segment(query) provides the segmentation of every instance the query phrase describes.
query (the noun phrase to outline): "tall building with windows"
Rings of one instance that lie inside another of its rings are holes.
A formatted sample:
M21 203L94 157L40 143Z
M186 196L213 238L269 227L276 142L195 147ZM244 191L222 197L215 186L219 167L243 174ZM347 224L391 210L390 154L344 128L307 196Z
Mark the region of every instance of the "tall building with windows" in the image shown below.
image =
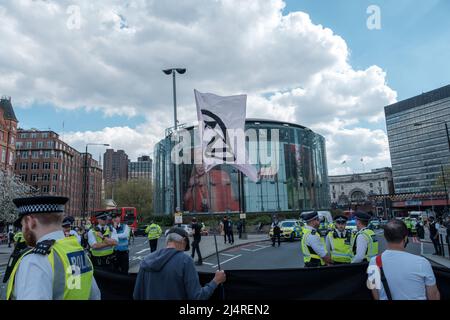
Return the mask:
M128 166L128 179L130 180L134 180L143 179L151 181L152 177L152 163L153 163L152 159L148 156L142 156L138 158L136 162L129 161Z
M113 187L116 182L128 180L128 156L124 150L119 150L115 151L112 149L107 149L104 154L103 161L103 176L105 187L105 197L109 199L109 198L113 198L114 189Z
M18 121L15 115L11 102L11 97L2 97L0 100L0 170L4 170L8 172L12 172L13 171L15 152L15 144L17 132L17 127Z
M449 167L450 155L450 147L448 127L450 120L450 85L410 98L385 107L385 112L395 192L400 194L409 193L428 193L434 191L438 188L437 181Z
M22 180L35 188L38 194L45 195L65 196L70 199L66 207L65 211L67 215L76 216L81 216L83 197L85 193L89 198L89 208L92 209L101 207L101 193L102 171L97 161L88 153L88 168L89 172L88 176L89 192L83 193L84 184L83 179L85 170L84 165L85 154L79 152L61 140L58 134L52 131L24 130L19 129L16 145L16 160L14 168L15 174L19 176Z

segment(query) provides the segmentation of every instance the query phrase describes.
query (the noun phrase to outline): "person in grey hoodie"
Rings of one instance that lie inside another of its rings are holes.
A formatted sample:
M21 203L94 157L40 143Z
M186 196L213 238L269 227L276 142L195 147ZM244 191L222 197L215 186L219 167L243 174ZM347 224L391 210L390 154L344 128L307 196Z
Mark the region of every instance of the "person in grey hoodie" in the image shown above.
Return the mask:
M198 274L195 268L193 259L183 251L189 251L189 240L187 232L183 228L174 227L169 230L166 239L166 248L160 250L147 255L141 263L138 275L136 281L133 296L134 300L206 300L211 296L218 285L226 281L226 277L224 271L216 271L214 278L202 288L200 284Z

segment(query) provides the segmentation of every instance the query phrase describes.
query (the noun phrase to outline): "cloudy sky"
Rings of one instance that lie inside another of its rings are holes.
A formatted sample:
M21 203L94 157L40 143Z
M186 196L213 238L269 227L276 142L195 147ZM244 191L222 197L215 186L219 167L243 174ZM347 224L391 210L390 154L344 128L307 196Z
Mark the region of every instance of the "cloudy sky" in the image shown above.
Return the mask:
M177 78L180 123L192 123L196 118L193 89L223 95L248 94L247 116L297 122L326 136L329 173L334 174L357 172L390 165L383 106L450 83L448 11L450 2L445 0L370 0L163 0L94 1L86 0L15 0L0 2L0 73L0 94L11 96L21 128L51 129L61 134L64 140L82 151L86 142L110 143L114 149L124 149L133 160L140 155L152 153L154 144L163 137L165 128L173 125L171 78L162 73L161 69L174 66L185 66L189 71ZM367 21L371 14L366 11L370 5L377 5L381 14L381 29L368 29ZM92 147L91 151L97 159L104 149Z

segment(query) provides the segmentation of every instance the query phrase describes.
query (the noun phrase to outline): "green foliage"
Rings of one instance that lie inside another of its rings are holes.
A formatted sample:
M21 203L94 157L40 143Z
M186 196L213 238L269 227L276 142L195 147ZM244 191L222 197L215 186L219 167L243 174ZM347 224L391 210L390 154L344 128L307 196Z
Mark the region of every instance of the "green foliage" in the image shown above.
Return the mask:
M132 207L136 207L138 215L140 221L147 221L151 215L153 210L152 197L152 186L150 181L145 179L137 179L139 180L120 181L111 186L107 188L111 193L114 189L114 199L118 207L124 207L128 206Z

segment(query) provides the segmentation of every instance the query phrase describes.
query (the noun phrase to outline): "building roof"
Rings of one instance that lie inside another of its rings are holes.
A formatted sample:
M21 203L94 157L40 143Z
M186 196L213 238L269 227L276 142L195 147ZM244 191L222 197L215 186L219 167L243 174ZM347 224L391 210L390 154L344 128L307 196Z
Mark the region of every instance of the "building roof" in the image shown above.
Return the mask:
M4 118L7 120L11 120L17 122L19 122L18 121L15 115L11 102L11 98L9 97L2 97L0 100L0 107L3 111L4 115Z
M450 98L450 85L442 87L405 100L400 101L396 103L389 105L384 108L386 116L394 114L410 109L423 105L448 98Z

